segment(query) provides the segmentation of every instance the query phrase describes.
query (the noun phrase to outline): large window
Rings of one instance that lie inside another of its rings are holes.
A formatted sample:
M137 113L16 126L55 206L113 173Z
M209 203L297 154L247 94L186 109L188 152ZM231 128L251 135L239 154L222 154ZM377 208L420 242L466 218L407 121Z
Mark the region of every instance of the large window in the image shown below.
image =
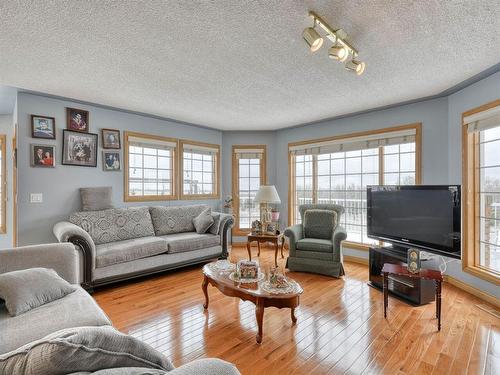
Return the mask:
M236 222L234 229L234 234L245 234L250 231L252 222L260 219L260 209L259 205L254 203L255 196L260 186L266 183L266 145L242 145L240 146L233 146L233 193Z
M366 228L366 185L393 184L414 184L419 182L418 164L419 156L420 124L416 124L366 133L362 133L289 145L291 182L290 183L290 221L295 224L300 222L299 206L308 203L332 203L341 205L346 209L341 221L348 234L347 241L365 246L376 242L367 237Z
M124 161L125 175L125 201L141 201L177 199L175 174L177 141L174 139L129 132L125 132L125 156Z
M0 135L0 233L6 233L7 228L6 227L6 175L6 135Z
M182 158L181 167L181 175L182 179L181 194L181 199L193 199L216 198L219 196L219 186L218 182L219 174L219 153L220 147L217 145L188 141L181 141L180 144Z
M500 100L464 114L464 182L465 194L463 235L464 239L463 264L464 269L478 276L482 276L497 283L500 281L500 145Z

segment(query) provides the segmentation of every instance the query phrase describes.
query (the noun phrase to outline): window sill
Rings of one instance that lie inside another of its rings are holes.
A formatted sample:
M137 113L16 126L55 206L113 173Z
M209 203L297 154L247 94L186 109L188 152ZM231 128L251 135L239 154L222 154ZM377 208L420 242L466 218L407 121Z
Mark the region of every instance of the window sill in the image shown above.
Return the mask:
M178 200L178 197L174 195L170 195L166 196L125 196L124 199L125 202L140 202L157 201L161 201Z
M220 195L218 194L191 195L189 195L181 194L180 199L181 200L196 200L215 199L220 199Z
M500 277L496 274L492 272L476 266L468 266L464 265L462 268L463 271L482 279L497 285L500 285Z

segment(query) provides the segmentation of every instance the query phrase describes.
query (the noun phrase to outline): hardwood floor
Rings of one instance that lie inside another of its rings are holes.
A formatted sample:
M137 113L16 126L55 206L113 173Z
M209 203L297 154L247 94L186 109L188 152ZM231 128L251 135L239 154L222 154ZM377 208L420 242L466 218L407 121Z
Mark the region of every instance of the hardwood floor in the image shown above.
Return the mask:
M304 287L300 306L296 311L297 325L292 325L289 309L266 309L264 315L264 333L262 345L256 344L255 305L225 296L209 286L210 304L208 312L204 312L203 303L201 265L157 276L99 289L94 293L94 297L113 322L116 328L143 340L169 357L176 366L201 357L218 357L236 364L243 374L500 374L500 336L499 319L477 307L483 301L445 282L443 287L442 330L437 332L434 303L419 307L412 307L390 296L387 321L383 317L382 293L367 286L368 266L346 262L346 277L339 279L304 273L288 273ZM262 248L260 263L270 265L274 262L272 249ZM238 247L232 250L232 261L247 257L246 249ZM283 265L284 261L279 257L279 264Z

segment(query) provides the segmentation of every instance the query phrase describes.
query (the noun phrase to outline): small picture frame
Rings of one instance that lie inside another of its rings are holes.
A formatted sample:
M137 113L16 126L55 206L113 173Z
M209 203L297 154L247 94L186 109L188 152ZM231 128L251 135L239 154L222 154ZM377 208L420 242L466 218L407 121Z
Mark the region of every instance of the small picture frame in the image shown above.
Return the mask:
M52 145L30 144L31 159L30 157L32 167L45 168L55 168L55 147L56 146Z
M88 133L89 131L89 111L79 109L71 108L66 108L67 112L67 129L73 131L83 132Z
M37 115L31 115L31 128L32 138L52 139L56 139L56 135L55 118L53 117Z
M120 139L120 130L112 129L101 129L102 143L103 150L104 149L119 149L121 148Z
M419 273L421 268L421 265L420 252L418 249L410 248L407 252L407 268L410 273Z
M103 151L102 153L103 165L103 170L106 171L120 171L121 169L121 163L120 152L116 151Z
M98 134L77 132L68 130L63 130L63 140L62 163L63 165L67 165L91 167L97 167L97 162Z

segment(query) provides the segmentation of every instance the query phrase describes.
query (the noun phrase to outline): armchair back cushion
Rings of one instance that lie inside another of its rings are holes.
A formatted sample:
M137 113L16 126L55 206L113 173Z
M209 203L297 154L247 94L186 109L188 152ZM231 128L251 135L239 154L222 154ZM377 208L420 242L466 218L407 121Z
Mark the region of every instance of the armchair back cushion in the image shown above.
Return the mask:
M116 208L98 211L84 211L71 214L69 221L85 230L89 234L96 245L142 237L153 236L155 235L150 213L148 207L132 207L128 208Z
M174 206L170 207L166 206L158 206L150 207L151 216L154 227L154 230L157 236L168 235L168 234L188 232L195 232L195 227L192 221L202 212L209 207L206 205L188 205L186 206Z
M331 240L335 229L337 225L337 212L332 210L316 209L309 209L305 211L303 220L304 236L306 238L313 238L318 239Z

